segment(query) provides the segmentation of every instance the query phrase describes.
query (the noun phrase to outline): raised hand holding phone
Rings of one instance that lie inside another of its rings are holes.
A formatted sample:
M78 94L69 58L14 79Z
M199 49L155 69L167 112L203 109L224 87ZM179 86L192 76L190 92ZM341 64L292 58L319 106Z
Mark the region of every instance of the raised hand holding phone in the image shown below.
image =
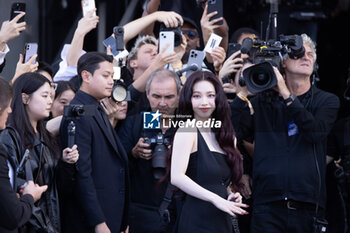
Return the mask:
M208 0L208 15L210 15L210 21L213 22L214 25L222 25L223 23L223 0Z
M88 13L96 8L95 5L95 0L82 0L81 3L82 4L83 16L86 16ZM94 12L92 16L96 16L96 12Z
M23 16L21 17L19 17L18 23L24 22L24 16L25 12L26 8L26 3L20 2L16 2L12 4L11 9L10 21L18 16L18 15L22 14Z
M173 31L161 31L159 35L159 51L161 51L167 46L168 46L165 51L165 53L170 53L174 52L174 38L175 36Z
M15 81L21 74L29 72L35 72L38 68L38 62L35 62L33 65L33 61L35 61L37 57L37 54L33 55L28 61L29 62L24 63L24 58L22 54L19 54L19 59L17 63L16 68L15 74L11 80L11 84L13 84Z
M187 64L189 66L193 65L193 64L197 65L199 71L202 67L202 64L205 57L205 53L204 51L196 50L191 50L190 53L189 58ZM190 71L186 71L186 75L187 79L194 71L192 70L188 70Z
M94 8L85 15L84 17L79 20L76 32L81 35L84 36L90 32L92 30L96 28L98 21L99 23L99 18L100 17L96 16L96 8Z
M25 46L24 55L24 59L23 63L27 63L33 56L37 54L38 50L38 44L36 43L26 43ZM36 59L32 59L32 64L35 64L36 63Z
M0 51L4 51L5 46L8 41L13 39L20 35L21 32L26 29L26 23L24 22L19 23L20 19L21 19L24 17L25 13L24 11L16 16L10 21L4 21L1 26L0 31Z

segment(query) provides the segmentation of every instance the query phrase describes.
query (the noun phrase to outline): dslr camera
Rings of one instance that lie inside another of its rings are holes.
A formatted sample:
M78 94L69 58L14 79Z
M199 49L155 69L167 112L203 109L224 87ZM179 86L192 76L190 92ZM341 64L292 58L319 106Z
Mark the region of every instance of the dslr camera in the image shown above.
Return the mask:
M273 40L265 41L259 40L253 41L250 37L243 40L242 44L245 44L245 51L253 56L253 61L254 65L248 68L243 71L243 77L240 81L240 85L242 86L246 85L249 91L253 94L259 93L272 88L277 85L277 79L272 66L277 67L280 71L280 64L284 56L287 55L292 59L298 59L304 56L305 52L303 45L302 37L298 35L280 35L278 40Z
M170 143L169 139L164 137L164 136L160 131L155 137L145 138L144 143L148 144L150 150L151 148L153 152L152 157L152 161L153 175L155 179L159 179L163 177L164 176L167 163L167 156L168 146Z

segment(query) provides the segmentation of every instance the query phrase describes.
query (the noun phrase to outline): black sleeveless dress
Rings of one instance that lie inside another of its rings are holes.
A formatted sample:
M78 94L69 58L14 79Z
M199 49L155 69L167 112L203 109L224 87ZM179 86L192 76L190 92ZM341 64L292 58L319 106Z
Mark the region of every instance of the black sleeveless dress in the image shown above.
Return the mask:
M211 152L208 147L203 137L198 130L198 150L190 155L189 163L186 174L189 177L195 182L204 188L226 199L228 196L226 187L229 185L232 173L227 161L227 156L217 152ZM231 233L233 232L230 215L222 211L209 202L201 200L187 194L185 197L181 214L178 220L177 231L179 233Z

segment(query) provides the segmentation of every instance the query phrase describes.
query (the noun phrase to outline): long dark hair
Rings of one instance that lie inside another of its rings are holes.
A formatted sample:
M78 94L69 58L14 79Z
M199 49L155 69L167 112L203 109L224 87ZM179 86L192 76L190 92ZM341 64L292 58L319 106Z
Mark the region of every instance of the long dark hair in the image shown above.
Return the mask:
M55 92L55 99L59 98L62 94L64 92L68 90L70 90L74 92L75 93L76 93L76 89L74 88L70 82L66 81L58 81L57 83L56 81L57 87L57 88Z
M4 111L5 109L8 105L10 101L13 96L13 90L12 88L6 80L1 77L0 78L0 116Z
M227 155L228 164L232 170L232 187L235 191L239 191L242 186L240 182L243 173L243 169L242 156L234 145L235 133L231 121L231 113L229 105L221 84L217 78L213 73L206 71L197 71L192 74L187 80L181 91L179 101L179 106L177 110L177 114L182 115L189 115L194 116L192 104L191 100L193 92L193 87L197 82L202 81L207 81L213 84L216 94L215 103L216 107L211 117L216 119L215 120L221 121L221 128L213 128L212 130L214 131L216 139L220 146ZM171 162L171 150L169 158Z
M13 83L14 95L11 107L12 107L12 113L9 117L9 121L10 125L16 129L20 136L22 141L25 147L29 149L33 148L35 138L38 138L30 122L28 114L22 99L22 92L30 96L42 86L46 83L50 84L50 82L47 78L42 75L38 73L24 73ZM57 155L57 146L54 139L51 135L46 129L44 122L44 120L39 120L37 123L37 130L42 137L44 142L53 153L56 158Z

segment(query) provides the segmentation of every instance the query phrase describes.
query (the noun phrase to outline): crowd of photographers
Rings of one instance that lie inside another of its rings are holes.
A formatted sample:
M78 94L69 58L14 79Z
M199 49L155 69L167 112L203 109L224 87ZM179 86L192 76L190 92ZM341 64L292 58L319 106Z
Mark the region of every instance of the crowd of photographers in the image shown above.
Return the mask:
M208 6L203 3L203 13L199 26L194 20L173 12L157 11L159 1L147 1L143 17L122 26L122 46L135 37L136 41L127 56L113 56L114 50L109 44L105 53L83 51L84 37L98 26L99 18L96 9L90 12L79 21L70 44L64 46L58 71L53 71L49 64L36 60L36 54L25 63L21 53L17 64L7 64L5 56L11 51L6 42L19 36L26 27L26 22L18 22L24 13L20 14L10 21L3 22L0 31L0 73L4 66L16 66L15 74L0 81L0 232L115 232L148 233L175 232L185 194L171 184L170 179L164 176L168 167L167 156L176 127L172 126L182 87L191 73L204 70L214 73L221 82L231 108L231 119L237 138L237 146L242 155L244 171L239 190L232 190L242 194L244 203L249 203L249 215L237 217L240 230L235 228L234 232L324 232L328 222L329 232L338 232L336 226L346 227L342 221L333 217L332 209L328 210L326 194L335 191L326 188L326 165L334 165L341 182L331 179L329 186L341 190L337 200L343 200L344 218L347 218L350 172L350 120L345 118L336 124L339 102L338 97L317 88L313 77L316 60L316 45L306 34L281 37L271 42L262 41L255 30L241 27L229 36L229 29L224 18L213 18L218 12L208 13ZM159 51L154 28L155 23L162 24L161 31L174 31L174 51L167 52L168 45ZM145 112L159 113L162 117L161 128L145 129ZM202 52L201 42L211 43L211 34L219 35L223 40L208 52ZM204 228L202 232L214 232Z

